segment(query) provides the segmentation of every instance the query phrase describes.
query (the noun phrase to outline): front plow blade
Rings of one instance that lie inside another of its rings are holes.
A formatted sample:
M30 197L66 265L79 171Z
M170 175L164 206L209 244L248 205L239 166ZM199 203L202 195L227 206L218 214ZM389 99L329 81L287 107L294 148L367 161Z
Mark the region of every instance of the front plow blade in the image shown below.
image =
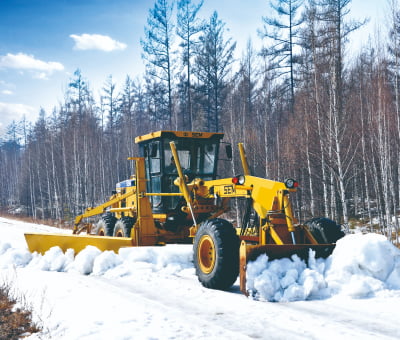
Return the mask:
M64 252L68 249L73 248L76 254L85 248L89 245L97 247L100 251L111 250L117 253L121 247L133 247L133 238L115 237L111 237L91 235L46 234L24 234L30 252L37 252L43 254L52 247L57 246L61 248Z
M270 260L285 258L289 258L293 255L298 255L302 260L307 260L309 255L309 250L312 249L315 253L315 258L325 258L330 255L335 247L335 244L321 244L317 245L305 244L292 244L278 245L274 244L262 245L249 245L243 240L240 247L240 291L248 297L248 293L246 287L246 277L247 263L251 261L255 261L259 255L266 254Z

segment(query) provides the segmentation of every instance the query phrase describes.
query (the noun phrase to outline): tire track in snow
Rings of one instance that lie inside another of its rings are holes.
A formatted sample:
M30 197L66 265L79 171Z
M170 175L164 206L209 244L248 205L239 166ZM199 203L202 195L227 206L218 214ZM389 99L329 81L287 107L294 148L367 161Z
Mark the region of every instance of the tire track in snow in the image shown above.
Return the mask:
M288 303L283 305L292 312L300 313L305 317L307 316L318 328L327 326L327 320L329 320L329 324L333 324L338 331L347 339L352 333L359 338L368 339L396 339L400 339L400 330L397 319L390 311L371 310L368 305L368 299L359 300L340 298L334 298L334 299L315 301L311 303L306 301Z
M163 308L168 315L174 315L178 319L201 328L212 330L208 337L222 339L281 339L285 338L298 339L309 339L313 338L307 329L301 327L303 321L296 319L292 320L293 327L287 327L287 320L280 304L259 302L247 298L238 291L237 287L233 287L234 292L227 292L208 289L202 287L194 275L192 280L187 280L163 278L156 284L153 280L147 285L136 279L132 282L126 282L133 278L130 277L123 280L113 281L104 278L100 280L106 285L111 285L115 288L122 289L125 295L128 291L133 298L139 296L156 307ZM171 287L171 280L178 286L173 290L163 287ZM253 308L254 314L245 312Z

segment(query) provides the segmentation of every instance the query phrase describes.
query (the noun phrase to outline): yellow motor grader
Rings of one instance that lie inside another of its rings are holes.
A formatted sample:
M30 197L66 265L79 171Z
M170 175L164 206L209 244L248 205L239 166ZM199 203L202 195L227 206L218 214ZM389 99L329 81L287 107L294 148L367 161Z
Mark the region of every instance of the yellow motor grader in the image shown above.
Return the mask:
M117 183L116 189L107 202L98 206L87 208L83 214L76 217L72 234L25 234L29 250L43 253L54 246L58 246L65 251L71 247L77 253L90 244L102 250L112 250L116 252L122 247L163 245L173 243L193 243L195 268L199 281L206 287L216 289L227 289L232 286L240 272L240 290L246 294L246 264L265 252L270 259L286 257L296 254L304 259L312 248L318 257L327 257L332 251L336 242L343 234L338 224L326 218L315 218L300 225L293 214L289 198L292 193L296 192L297 182L290 178L280 182L251 176L243 145L239 142L239 152L244 174L230 178L218 178L217 167L219 159L232 160L232 149L230 144L222 142L223 133L168 131L159 131L135 138L139 148L140 157L127 158L135 162L135 173L127 180ZM242 198L244 208L241 225L234 227L232 223L220 217L229 211L231 198Z

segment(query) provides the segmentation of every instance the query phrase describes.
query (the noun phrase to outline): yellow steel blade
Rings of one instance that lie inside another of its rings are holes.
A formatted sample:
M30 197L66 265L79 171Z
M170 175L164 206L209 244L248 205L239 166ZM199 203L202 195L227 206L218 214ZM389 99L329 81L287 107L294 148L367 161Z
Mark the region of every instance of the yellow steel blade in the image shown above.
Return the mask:
M58 246L65 252L66 250L71 248L75 250L75 254L79 252L89 245L97 247L100 251L111 250L117 253L121 247L129 247L133 246L132 238L115 237L111 237L91 235L79 235L57 234L25 234L25 238L30 252L37 252L43 254L52 247Z

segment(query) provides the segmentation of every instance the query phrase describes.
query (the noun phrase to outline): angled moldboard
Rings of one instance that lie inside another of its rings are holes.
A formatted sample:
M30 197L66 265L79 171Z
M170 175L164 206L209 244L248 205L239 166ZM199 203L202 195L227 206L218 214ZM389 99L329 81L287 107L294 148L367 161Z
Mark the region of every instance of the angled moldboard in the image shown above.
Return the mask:
M73 248L76 254L89 245L97 247L100 251L111 250L117 253L120 248L125 247L133 247L133 242L132 238L99 236L93 235L79 235L57 234L32 234L24 234L30 252L37 252L43 254L52 247L59 246L64 252L68 249Z

